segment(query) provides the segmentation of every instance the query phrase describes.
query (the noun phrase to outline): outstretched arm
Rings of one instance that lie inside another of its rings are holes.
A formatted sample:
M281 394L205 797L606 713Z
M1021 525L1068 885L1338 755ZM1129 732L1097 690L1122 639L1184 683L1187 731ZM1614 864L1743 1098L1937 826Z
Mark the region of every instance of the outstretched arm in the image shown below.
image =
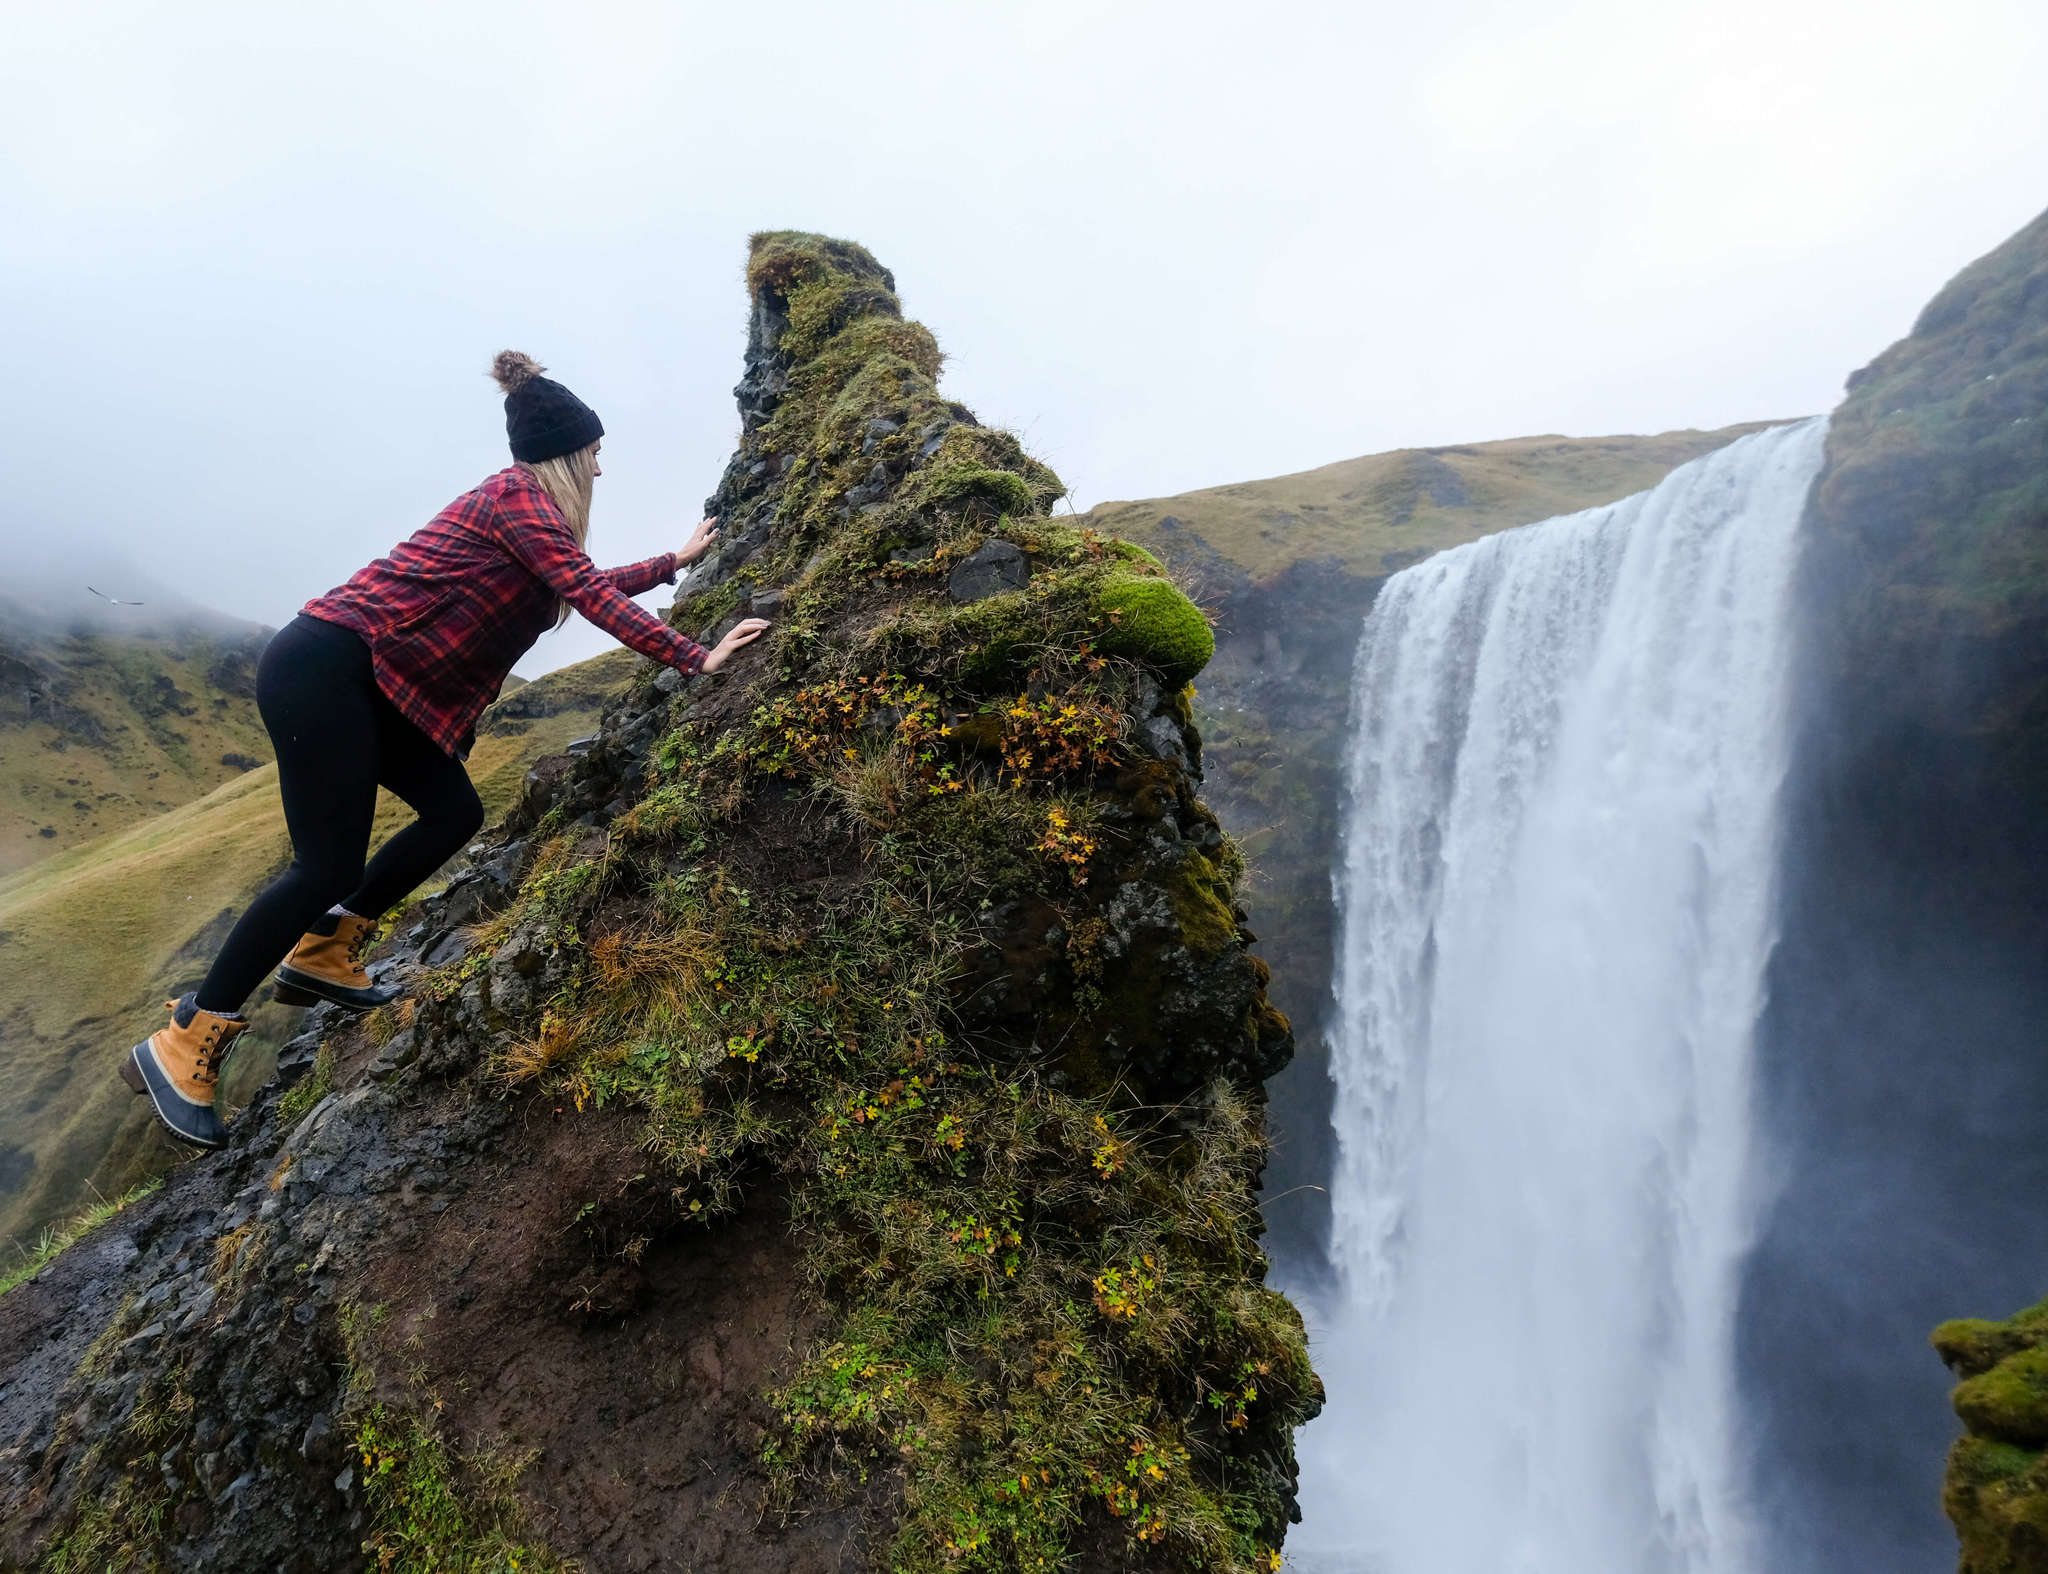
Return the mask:
M630 600L614 580L596 569L553 506L537 493L515 492L499 500L496 522L501 546L591 622L628 647L689 675L703 670L708 652Z

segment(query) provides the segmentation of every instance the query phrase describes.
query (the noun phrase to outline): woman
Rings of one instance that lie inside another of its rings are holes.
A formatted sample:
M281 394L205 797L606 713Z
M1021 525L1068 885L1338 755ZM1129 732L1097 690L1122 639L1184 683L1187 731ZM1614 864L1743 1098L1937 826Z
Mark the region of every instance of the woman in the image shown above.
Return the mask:
M495 358L514 464L456 501L406 542L312 603L269 644L258 667L256 700L274 745L294 861L243 913L198 989L172 1004L172 1022L132 1049L122 1067L124 1081L149 1097L170 1135L196 1147L218 1148L226 1135L213 1107L219 1069L246 1023L242 1005L274 966L277 998L295 1005L324 1000L354 1010L383 1004L398 992L377 987L361 965L379 918L464 845L482 825L482 807L463 767L478 719L517 660L572 608L631 648L688 674L714 671L769 627L764 619L745 619L708 652L628 599L675 577L710 548L718 533L706 519L681 550L608 572L595 569L584 549L602 429L598 416L526 355L508 351ZM419 816L364 863L380 783L405 801Z

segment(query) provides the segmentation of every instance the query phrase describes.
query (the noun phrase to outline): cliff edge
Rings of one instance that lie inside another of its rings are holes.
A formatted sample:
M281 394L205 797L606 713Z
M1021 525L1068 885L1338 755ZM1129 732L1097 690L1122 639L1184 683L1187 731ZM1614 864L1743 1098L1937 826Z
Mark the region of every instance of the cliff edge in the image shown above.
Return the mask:
M1935 1322L1960 1312L2001 1312L2038 1300L2048 1265L2048 1150L2040 1135L2048 1088L2039 1027L2048 1012L2048 616L2048 215L1959 273L1925 308L1909 334L1856 374L1830 424L1826 465L1810 499L1799 608L1804 650L1799 739L1787 793L1782 922L1760 1037L1759 1113L1779 1185L1747 1274L1740 1364L1757 1424L1754 1475L1776 1530L1780 1563L1881 1569L1938 1567L1956 1545L1936 1508L1945 1501L1972 1574L2047 1569L2048 1466L2006 1434L1981 1433L1976 1397L1993 1381L1974 1364L1997 1343L1940 1341L1967 1380L1953 1397L1970 1433L1953 1447L1944 1490L1940 1455L1956 1433L1941 1366L1916 1351Z
M1257 1218L1263 1084L1292 1051L1236 903L1241 858L1196 794L1202 754L1186 687L1213 649L1208 623L1144 550L1046 516L1059 479L938 391L934 339L902 316L890 274L857 245L781 232L754 238L740 446L712 500L725 540L671 618L707 640L748 612L774 618L775 632L712 679L644 669L586 751L545 761L496 835L448 890L400 918L378 968L410 984L403 1006L352 1022L316 1012L220 1153L195 1162L0 1300L0 1568L771 1569L1274 1568L1293 1502L1293 1430L1320 1402L1297 1314L1265 1285Z

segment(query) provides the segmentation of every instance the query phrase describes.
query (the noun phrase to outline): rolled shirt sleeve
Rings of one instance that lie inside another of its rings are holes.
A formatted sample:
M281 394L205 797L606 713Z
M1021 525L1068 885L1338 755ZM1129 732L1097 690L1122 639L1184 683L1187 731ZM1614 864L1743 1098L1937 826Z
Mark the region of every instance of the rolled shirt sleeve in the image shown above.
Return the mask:
M629 597L639 596L661 584L675 584L681 566L677 554L670 552L640 562L600 571L620 593Z
M606 574L596 569L553 506L536 492L531 503L523 497L501 498L496 520L504 548L594 625L635 651L690 675L700 672L708 652L630 600L622 585L657 563L673 569L673 553ZM666 574L649 579L642 590L662 581Z

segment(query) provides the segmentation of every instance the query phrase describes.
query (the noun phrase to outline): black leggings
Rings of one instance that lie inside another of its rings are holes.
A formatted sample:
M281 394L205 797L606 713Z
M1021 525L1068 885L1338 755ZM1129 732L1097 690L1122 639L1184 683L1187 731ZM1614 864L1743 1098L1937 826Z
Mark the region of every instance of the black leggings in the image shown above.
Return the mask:
M312 923L336 903L363 917L379 916L440 867L480 829L483 809L464 768L404 717L376 685L369 649L346 629L301 614L271 641L258 664L257 704L276 751L281 794L294 855L289 868L251 903L230 934L198 991L198 1005L220 1014L237 1011ZM419 817L391 837L364 869L380 783L412 807Z

